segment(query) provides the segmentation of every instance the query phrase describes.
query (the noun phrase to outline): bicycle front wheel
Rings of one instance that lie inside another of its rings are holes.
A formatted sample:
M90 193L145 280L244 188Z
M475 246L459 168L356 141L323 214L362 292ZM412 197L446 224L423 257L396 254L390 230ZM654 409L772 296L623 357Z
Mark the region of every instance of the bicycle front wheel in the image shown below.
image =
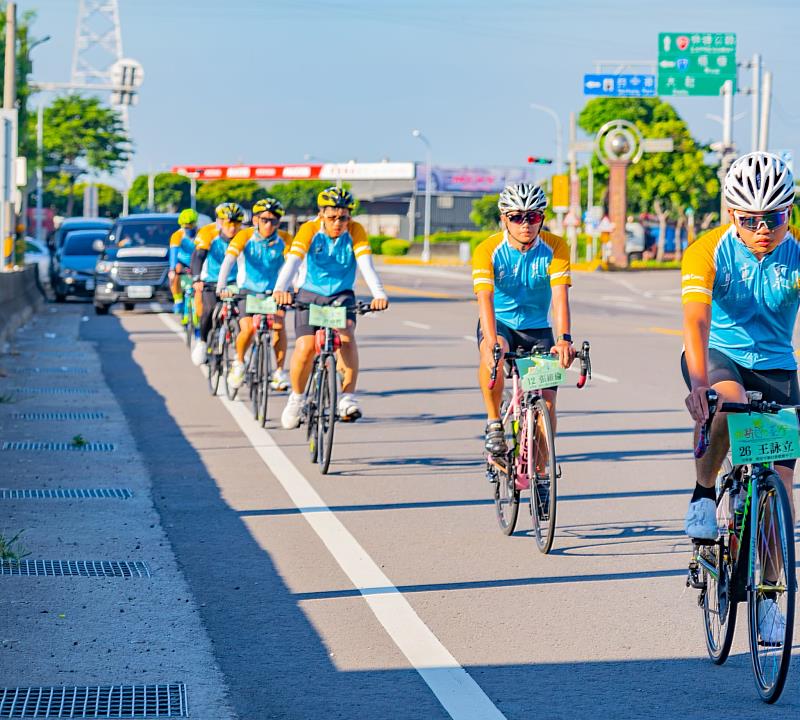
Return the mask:
M730 493L726 492L720 497L722 486L726 476L732 471L730 460L726 458L717 478L717 496L720 500L717 506L717 525L720 530L720 539L715 545L704 547L701 551L702 556L715 570L714 574L702 565L702 578L705 585L702 596L702 604L706 644L709 655L715 664L721 665L726 661L729 655L734 635L737 611L737 604L732 599L732 564L733 560L731 542L733 536Z
M219 333L221 332L219 328L213 328L208 338L208 347L210 351L207 356L208 364L208 379L209 391L212 396L217 394L222 369L221 362L221 357L218 353L219 339Z
M194 335L194 325L192 320L194 312L193 301L191 295L184 295L184 307L183 322L186 346L191 347L193 335Z
M322 363L320 377L318 411L319 415L318 426L318 445L320 469L323 475L328 473L332 452L335 421L337 416L337 379L335 359L333 355L326 355Z
M531 439L529 445L531 477L530 488L530 506L534 534L539 550L543 553L548 554L553 544L556 520L557 484L555 447L550 416L547 405L543 398L537 397L533 407L528 409L529 429Z
M781 479L774 471L770 471L759 483L755 508L754 540L750 544L750 579L748 591L749 633L751 657L755 681L760 695L765 702L774 703L782 693L790 663L794 621L796 585L794 533L790 501ZM747 517L754 517L751 511Z
M305 394L305 417L307 424L306 434L309 445L309 455L311 463L317 463L319 454L318 449L318 432L317 428L319 415L317 406L318 400L319 369L320 357L318 356L314 359L310 377L307 383Z
M225 392L228 399L232 401L236 398L239 388L235 388L230 385L229 378L233 363L236 357L234 336L231 334L231 340L226 339L223 347L222 360L224 371L224 380Z
M262 427L265 427L267 420L267 411L269 396L269 392L271 369L271 345L268 332L262 336L259 352L259 368L258 372L260 380L258 391L258 418Z

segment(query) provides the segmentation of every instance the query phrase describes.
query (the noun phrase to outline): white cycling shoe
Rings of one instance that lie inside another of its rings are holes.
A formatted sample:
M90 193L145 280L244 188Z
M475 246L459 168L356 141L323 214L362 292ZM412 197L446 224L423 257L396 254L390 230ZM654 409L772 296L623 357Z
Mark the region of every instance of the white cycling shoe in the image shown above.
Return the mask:
M199 366L203 364L207 361L207 343L199 340L194 346L191 352L191 358L194 365Z
M237 360L233 362L227 378L227 383L230 388L235 389L240 388L244 381L245 371L245 367L244 363Z
M347 422L354 421L362 417L362 412L359 404L354 394L346 393L340 396L338 403L338 413L341 420Z
M706 540L716 540L718 536L718 529L716 513L716 503L712 500L708 498L700 498L690 503L685 519L685 532L691 538Z
M273 372L271 383L273 389L280 391L284 391L288 389L290 385L290 377L288 372L284 369L278 369Z
M281 424L284 429L290 429L297 428L300 424L302 409L303 395L292 392L289 397L286 405L281 415Z
M776 646L782 644L785 638L786 628L786 621L780 608L774 600L767 598L758 603L758 621L759 635L763 644Z

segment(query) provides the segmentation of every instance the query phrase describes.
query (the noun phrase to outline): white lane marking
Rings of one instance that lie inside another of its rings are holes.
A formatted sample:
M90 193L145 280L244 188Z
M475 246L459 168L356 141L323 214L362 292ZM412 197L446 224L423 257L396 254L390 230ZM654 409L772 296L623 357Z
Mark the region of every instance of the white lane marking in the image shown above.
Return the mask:
M467 335L461 336L466 340L473 342L477 344L477 337L475 336Z
M419 329L430 330L432 326L425 324L412 321L405 320L401 323L406 326Z
M503 715L474 680L462 667L421 619L407 601L325 503L308 481L279 447L269 433L256 422L245 405L219 396L220 400L244 433L254 449L281 484L293 502L359 592L393 641L420 675L449 715L455 720L506 720ZM160 319L179 336L183 335L182 327L168 314L159 314Z
M592 371L592 379L597 379L609 383L617 383L620 381L618 379ZM573 367L568 368L569 373L570 372L578 373L579 375L580 369Z

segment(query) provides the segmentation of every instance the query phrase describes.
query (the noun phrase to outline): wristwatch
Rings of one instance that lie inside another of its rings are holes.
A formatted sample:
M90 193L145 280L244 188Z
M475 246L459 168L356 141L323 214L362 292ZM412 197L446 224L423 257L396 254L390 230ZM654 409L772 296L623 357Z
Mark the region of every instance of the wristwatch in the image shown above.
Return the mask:
M562 333L557 337L556 341L559 342L563 340L568 342L571 343L573 342L572 337L569 333Z

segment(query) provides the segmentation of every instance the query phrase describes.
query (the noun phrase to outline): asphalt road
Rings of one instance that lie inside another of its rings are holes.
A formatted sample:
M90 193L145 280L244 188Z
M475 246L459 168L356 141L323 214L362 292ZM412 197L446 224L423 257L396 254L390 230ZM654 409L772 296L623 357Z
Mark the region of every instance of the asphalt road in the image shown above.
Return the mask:
M481 459L484 416L476 384L475 305L470 300L468 275L460 271L383 268L393 304L389 312L359 321L364 419L353 425L338 424L330 475L322 476L308 460L303 430L285 431L275 426L284 400L271 404L268 434L247 425L246 407L210 397L205 380L165 318L146 310L95 317L81 325L81 339L95 343L106 379L124 413L152 482L155 507L197 604L234 709L240 718L490 718L625 718L792 717L800 712L800 669L795 662L778 709L761 705L752 682L744 621L739 627L733 657L720 669L707 661L695 591L684 591L689 548L680 528L693 481L689 424L678 364L681 347L678 273L577 275L572 293L573 337L591 340L595 378L586 390L567 385L559 391L558 454L563 468L555 545L549 557L538 553L524 506L516 535L506 538L498 529Z

